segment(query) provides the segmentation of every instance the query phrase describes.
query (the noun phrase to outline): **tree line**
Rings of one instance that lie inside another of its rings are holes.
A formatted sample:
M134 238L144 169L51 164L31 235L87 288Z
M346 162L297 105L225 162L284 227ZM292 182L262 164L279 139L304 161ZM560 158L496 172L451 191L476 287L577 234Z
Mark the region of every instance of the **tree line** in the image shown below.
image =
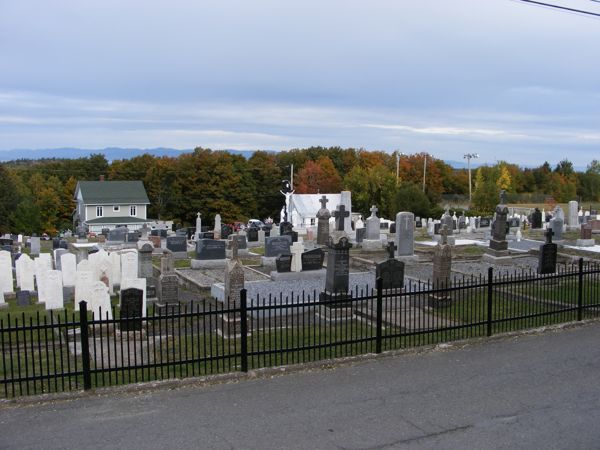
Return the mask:
M176 157L158 157L147 154L129 159L109 161L101 154L75 159L18 160L0 164L0 232L53 233L72 228L72 216L75 206L73 196L77 180L97 180L103 174L107 180L142 180L151 201L147 217L175 221L184 225L194 225L197 211L203 213L204 223L211 223L215 214L219 213L225 223L252 218L272 217L277 221L285 199L280 192L282 180L290 180L292 164L294 171L294 188L296 193L336 193L346 189L352 191L353 209L368 216L371 205L376 203L382 217L393 218L398 211L409 210L422 217L436 216L441 213L440 203L444 194L469 195L467 169L455 169L443 161L425 153L401 155L359 149L334 147L312 147L282 152L256 151L248 158L226 152L200 148ZM576 172L569 160L562 160L554 169L547 162L536 168L524 168L505 162L473 169L473 200L471 208L481 214L492 213L501 189L514 194L534 193L552 196L556 201L563 202L578 198L584 201L600 201L600 162L594 159L583 172Z

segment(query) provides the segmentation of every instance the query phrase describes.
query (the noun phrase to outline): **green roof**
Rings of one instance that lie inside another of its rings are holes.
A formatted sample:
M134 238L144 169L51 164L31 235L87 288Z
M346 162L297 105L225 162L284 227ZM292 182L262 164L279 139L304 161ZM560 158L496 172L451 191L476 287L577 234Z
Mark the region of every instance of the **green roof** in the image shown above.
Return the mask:
M84 204L148 204L150 203L142 181L79 181L75 195L77 195L77 191L80 189Z
M89 220L85 221L86 224L96 225L103 224L124 224L131 223L129 224L138 223L150 223L151 221L144 219L135 217L127 216L120 216L116 217L102 217Z

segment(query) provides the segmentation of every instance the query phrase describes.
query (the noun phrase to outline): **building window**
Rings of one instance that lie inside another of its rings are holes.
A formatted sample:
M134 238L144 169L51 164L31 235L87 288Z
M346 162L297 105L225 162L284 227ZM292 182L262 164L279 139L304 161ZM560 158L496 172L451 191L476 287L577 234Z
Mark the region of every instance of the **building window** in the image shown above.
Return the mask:
M103 217L103 206L97 206L96 211L96 216L99 217Z
M136 216L137 210L136 212L136 207L135 205L131 205L130 208L130 216Z
M119 212L120 210L120 206L113 206L113 212Z

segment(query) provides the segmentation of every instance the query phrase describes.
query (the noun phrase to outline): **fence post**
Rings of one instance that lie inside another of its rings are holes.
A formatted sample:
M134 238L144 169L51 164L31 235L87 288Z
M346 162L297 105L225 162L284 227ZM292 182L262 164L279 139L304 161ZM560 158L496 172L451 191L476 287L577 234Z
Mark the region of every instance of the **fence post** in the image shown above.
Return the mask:
M488 270L487 303L487 335L489 338L492 334L492 309L493 287L493 268L489 266Z
M577 311L577 320L580 321L582 320L583 304L583 258L580 258L578 262L578 288Z
M80 308L80 333L81 351L83 375L84 386L84 390L90 390L92 386L91 385L90 355L89 350L89 337L87 313L87 302L82 300L79 304Z
M248 353L247 332L248 328L247 317L247 290L243 288L240 292L240 301L241 329L241 372L248 372Z
M376 301L376 353L382 353L382 310L383 306L382 304L383 284L383 280L380 276L376 281L377 296Z

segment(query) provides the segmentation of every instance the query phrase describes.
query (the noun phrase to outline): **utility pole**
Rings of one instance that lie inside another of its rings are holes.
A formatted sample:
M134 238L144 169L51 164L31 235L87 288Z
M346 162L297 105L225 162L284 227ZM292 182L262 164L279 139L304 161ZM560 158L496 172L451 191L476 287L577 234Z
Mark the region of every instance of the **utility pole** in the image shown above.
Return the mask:
M469 204L471 203L472 197L472 188L471 175L470 160L473 158L477 158L480 156L476 153L468 153L464 155L464 158L467 159L468 168L468 172L469 192Z
M424 157L424 161L423 178L423 192L425 192L426 182L426 176L427 158L427 154L425 154Z
M396 185L400 184L399 183L399 166L400 156L404 156L406 155L402 152L396 151Z

